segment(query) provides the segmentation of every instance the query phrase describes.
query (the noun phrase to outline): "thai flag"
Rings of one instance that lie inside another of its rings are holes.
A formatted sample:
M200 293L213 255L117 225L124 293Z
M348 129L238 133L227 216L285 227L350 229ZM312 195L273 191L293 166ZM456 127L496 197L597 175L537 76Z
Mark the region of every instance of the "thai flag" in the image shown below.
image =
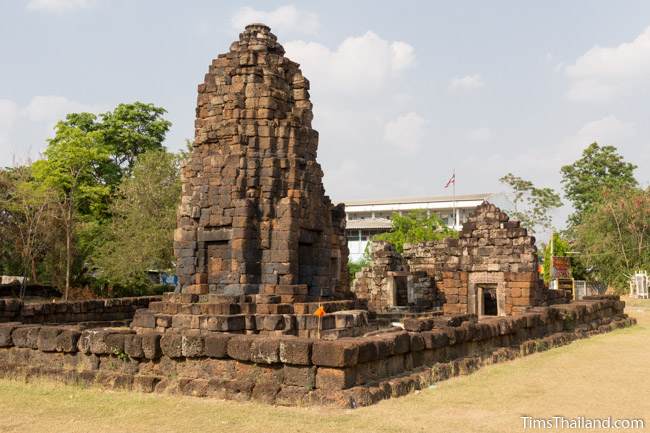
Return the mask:
M455 186L455 172L450 179L448 181L445 186L445 188L447 188L451 185L454 184Z

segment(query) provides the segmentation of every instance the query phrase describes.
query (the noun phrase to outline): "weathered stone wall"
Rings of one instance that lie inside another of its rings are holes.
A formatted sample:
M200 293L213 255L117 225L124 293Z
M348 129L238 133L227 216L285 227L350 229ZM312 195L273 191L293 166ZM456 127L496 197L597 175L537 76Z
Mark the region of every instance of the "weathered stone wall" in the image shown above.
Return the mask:
M309 93L309 82L302 74L298 64L284 57L284 50L267 26L260 24L248 25L226 54L220 54L211 64L203 84L199 84L193 149L182 171L182 195L174 246L177 259L177 272L184 293L236 295L262 293L261 287L306 285L310 296L346 295L349 291L347 272L347 248L345 240L345 215L343 206L334 207L323 189L321 167L316 161L318 134L311 126L313 116Z
M74 383L95 384L111 388L129 389L147 392L168 392L242 400L250 399L282 405L322 404L349 407L365 406L386 398L399 396L455 375L470 373L483 365L506 360L570 342L575 339L633 324L635 320L623 315L624 304L615 297L595 297L583 301L550 307L537 307L519 316L486 318L480 321L463 321L456 328L448 326L426 330L415 324L413 332L392 332L364 338L351 338L329 341L292 337L276 337L212 333L156 333L136 334L130 329L97 329L80 332L72 327L0 324L0 375L15 377L43 376Z
M146 297L137 297L70 301L44 302L35 302L25 303L17 299L0 299L0 322L45 323L53 324L62 323L93 322L100 322L126 320L131 320L138 309L147 308L152 302L161 301L161 296L148 296Z
M545 303L544 286L539 282L537 254L534 237L529 236L525 228L521 228L518 221L510 221L507 215L495 206L486 202L478 207L465 223L458 239L448 239L438 242L428 242L416 245L405 245L404 256L410 271L423 271L435 279L440 299L446 314L472 313L480 314L482 288L493 288L496 292L499 315L508 315L525 311L529 307Z
M434 305L435 293L435 285L433 279L424 272L410 272L403 258L390 243L383 241L370 242L370 265L360 270L356 275L351 290L358 299L366 301L369 309L373 311L387 311L401 306L420 307L428 308Z

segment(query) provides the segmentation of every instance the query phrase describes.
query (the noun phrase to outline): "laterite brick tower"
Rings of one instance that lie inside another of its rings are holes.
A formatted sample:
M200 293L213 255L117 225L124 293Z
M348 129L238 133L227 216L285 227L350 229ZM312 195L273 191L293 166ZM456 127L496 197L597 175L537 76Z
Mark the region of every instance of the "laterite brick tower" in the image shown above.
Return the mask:
M309 93L309 82L302 74L298 64L284 57L284 50L268 27L262 24L250 24L231 46L229 52L213 60L203 84L199 84L193 149L182 171L182 199L179 207L174 246L182 292L190 294L242 295L259 293L292 295L329 296L348 292L347 265L347 248L344 235L345 215L343 205L333 206L323 187L321 166L316 161L318 134L311 126L313 116Z

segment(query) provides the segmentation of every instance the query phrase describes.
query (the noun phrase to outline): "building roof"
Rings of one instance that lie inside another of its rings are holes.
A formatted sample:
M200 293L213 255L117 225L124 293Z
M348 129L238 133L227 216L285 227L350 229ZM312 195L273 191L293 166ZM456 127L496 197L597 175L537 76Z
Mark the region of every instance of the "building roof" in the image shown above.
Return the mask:
M454 200L454 196L428 196L426 197L420 197L404 198L390 199L368 200L355 200L345 201L344 203L346 207L351 206L383 205L401 204L424 203L447 202L453 202ZM483 201L488 199L493 194L489 193L483 193L479 194L474 194L456 195L455 198L456 202L465 201Z
M357 230L362 229L366 230L371 229L390 229L392 226L391 220L387 218L365 218L367 219L348 220L346 223L346 229Z

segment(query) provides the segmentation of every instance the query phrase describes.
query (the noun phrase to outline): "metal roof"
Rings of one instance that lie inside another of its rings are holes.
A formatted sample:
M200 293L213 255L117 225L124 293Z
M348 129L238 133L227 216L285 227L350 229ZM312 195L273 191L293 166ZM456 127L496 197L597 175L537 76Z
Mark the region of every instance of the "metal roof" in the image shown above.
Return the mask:
M398 204L424 203L447 202L451 202L454 200L454 196L430 196L426 197L401 198L393 199L365 200L356 200L344 201L345 206L385 205ZM480 194L475 194L455 195L455 201L480 201L487 200L493 193L482 193Z
M353 229L351 230L360 229L390 229L392 226L391 220L387 218L368 218L364 219L347 220L346 224L346 229Z

